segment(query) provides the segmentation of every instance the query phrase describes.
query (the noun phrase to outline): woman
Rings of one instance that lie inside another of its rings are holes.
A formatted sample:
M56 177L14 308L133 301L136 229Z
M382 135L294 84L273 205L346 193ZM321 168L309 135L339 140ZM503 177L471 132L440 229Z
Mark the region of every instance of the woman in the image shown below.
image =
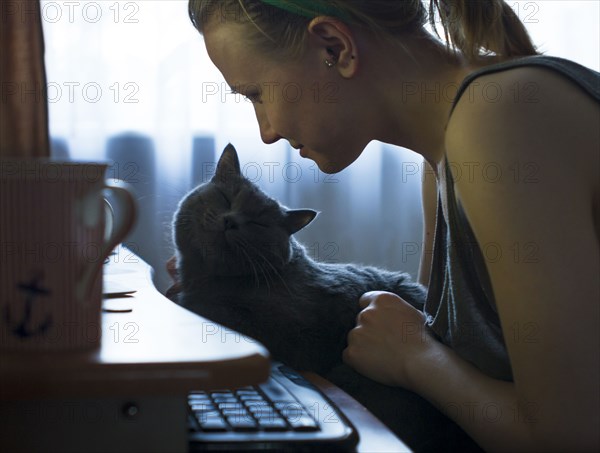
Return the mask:
M538 56L521 22L503 1L432 1L429 10L439 14L445 33L455 48L444 45L424 30L427 12L419 0L326 1L190 0L189 9L193 23L204 36L209 56L233 89L253 101L263 141L268 144L284 139L327 173L339 172L353 162L372 139L406 147L422 155L436 176L423 179L425 233L419 280L428 287L428 299L423 314L392 293L365 293L356 328L350 333L343 359L361 373L380 382L413 390L443 410L486 450L598 450L599 405L599 265L600 207L599 74L565 60ZM461 168L460 179L452 169Z

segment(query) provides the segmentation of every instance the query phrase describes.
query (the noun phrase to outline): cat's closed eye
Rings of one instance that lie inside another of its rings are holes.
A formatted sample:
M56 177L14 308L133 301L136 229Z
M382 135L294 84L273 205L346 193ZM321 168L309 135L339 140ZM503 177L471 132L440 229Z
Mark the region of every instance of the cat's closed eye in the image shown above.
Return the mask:
M248 224L252 224L251 225L263 228L268 228L268 225L265 223L258 221L254 220L250 220L249 222L248 220Z

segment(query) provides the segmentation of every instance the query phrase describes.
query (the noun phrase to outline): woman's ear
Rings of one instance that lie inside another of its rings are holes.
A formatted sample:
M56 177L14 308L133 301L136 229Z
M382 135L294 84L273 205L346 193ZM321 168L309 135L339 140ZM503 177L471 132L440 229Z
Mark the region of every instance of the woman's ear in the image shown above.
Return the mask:
M323 61L323 65L337 70L340 75L345 78L350 78L355 75L358 69L359 59L359 54L354 35L348 26L344 23L334 18L327 16L319 16L312 20L308 26L309 38L315 46Z

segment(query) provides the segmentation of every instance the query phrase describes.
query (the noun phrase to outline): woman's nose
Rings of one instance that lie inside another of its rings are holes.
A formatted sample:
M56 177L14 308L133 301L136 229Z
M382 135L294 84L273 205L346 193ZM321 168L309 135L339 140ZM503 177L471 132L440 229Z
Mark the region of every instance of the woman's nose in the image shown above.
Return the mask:
M262 141L266 144L271 144L276 142L283 137L276 133L263 113L259 115L257 111L257 118L259 125L260 133Z
M277 142L281 137L271 129L265 130L262 127L260 133L262 141L266 144L271 144Z

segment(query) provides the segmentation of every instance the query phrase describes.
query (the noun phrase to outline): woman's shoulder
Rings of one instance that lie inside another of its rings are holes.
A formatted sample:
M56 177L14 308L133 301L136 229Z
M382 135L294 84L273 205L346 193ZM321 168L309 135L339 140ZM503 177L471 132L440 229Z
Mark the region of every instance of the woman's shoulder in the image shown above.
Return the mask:
M590 209L600 213L600 133L600 102L575 83L556 71L536 66L521 66L508 70L489 73L475 79L478 84L458 101L447 126L445 139L446 159L462 172L462 179L455 180L456 192L466 210L473 212L480 202L472 196L485 197L491 206L505 206L505 216L515 216L527 206L547 207L547 212L560 212L574 208L574 199L581 209L571 217L589 217Z
M571 164L579 162L590 176L597 180L597 171L590 175L590 166L598 157L599 138L598 129L600 118L600 74L597 73L597 97L587 89L594 89L593 77L587 81L588 88L561 72L542 65L518 65L501 70L488 72L471 79L454 106L446 128L446 150L449 160L487 159L496 161L506 159L531 160L548 165L564 165L567 156Z
M540 102L540 98L544 93L539 92L541 88L548 88L546 94L551 98L554 93L559 94L563 91L570 92L579 92L580 95L589 97L593 101L600 102L600 73L573 61L557 57L542 55L533 55L485 65L474 70L467 75L458 87L452 106L451 115L459 104L472 103L478 100L491 104L510 102L514 104L536 103Z

